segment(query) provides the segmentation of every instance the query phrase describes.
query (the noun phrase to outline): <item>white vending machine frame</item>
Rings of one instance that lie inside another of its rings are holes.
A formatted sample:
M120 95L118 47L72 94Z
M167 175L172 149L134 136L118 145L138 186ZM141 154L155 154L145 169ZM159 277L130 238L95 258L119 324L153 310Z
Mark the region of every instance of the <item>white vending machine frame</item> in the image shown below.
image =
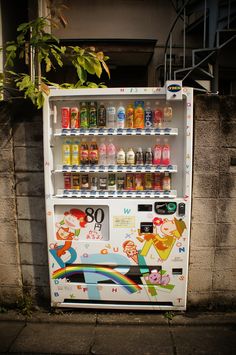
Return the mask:
M50 93L45 99L43 114L44 120L44 160L46 215L51 299L52 307L62 307L171 310L185 310L187 301L188 266L189 259L191 203L193 118L193 89L181 87L181 82L168 82L164 88L141 88L61 89L50 88ZM61 107L78 107L81 102L102 102L106 107L111 101L117 106L121 101L125 107L136 100L149 101L154 108L155 104L172 106L173 112L173 119L162 128L128 129L94 128L62 129L61 124ZM67 137L73 137L99 140L113 138L115 143L127 149L154 146L157 137L161 139L168 138L171 154L171 164L167 166L121 166L117 165L109 166L90 165L86 166L63 166L62 161L62 141ZM152 174L165 172L171 173L171 190L167 191L142 190L136 191L100 191L64 189L63 173L89 174L99 176L103 174Z

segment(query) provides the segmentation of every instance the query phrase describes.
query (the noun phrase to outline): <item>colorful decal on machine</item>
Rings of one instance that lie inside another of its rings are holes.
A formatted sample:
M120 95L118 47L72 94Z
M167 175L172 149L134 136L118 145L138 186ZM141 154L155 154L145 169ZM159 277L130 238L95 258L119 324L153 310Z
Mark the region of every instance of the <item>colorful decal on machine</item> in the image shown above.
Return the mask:
M97 265L71 265L64 268L59 269L53 272L53 279L63 278L67 278L74 274L83 273L89 273L98 274L104 276L109 280L113 281L117 284L122 286L128 293L133 293L137 292L141 290L141 287L132 280L125 275L121 273L113 268L105 266Z
M160 271L153 269L150 274L145 274L143 275L147 285L148 285L148 290L151 296L156 296L157 294L157 290L163 291L167 291L171 292L175 286L176 285L170 284L170 277L167 273L166 275L166 271L162 269Z
M173 219L167 219L155 218L153 221L154 226L153 233L139 233L139 237L137 238L140 242L144 243L143 247L139 255L146 256L149 252L150 248L153 246L161 259L163 260L167 260L171 252L176 241L181 237L183 233L186 228L186 224L182 219L178 219L174 217Z

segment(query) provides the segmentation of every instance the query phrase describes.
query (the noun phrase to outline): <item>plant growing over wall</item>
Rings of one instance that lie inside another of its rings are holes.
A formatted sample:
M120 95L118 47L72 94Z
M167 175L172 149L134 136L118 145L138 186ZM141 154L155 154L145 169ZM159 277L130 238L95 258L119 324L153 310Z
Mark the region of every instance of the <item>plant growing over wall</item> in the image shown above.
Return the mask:
M65 88L84 88L88 87L93 88L106 86L102 83L97 84L88 80L88 74L93 75L99 78L104 70L110 79L110 73L106 62L108 58L103 52L96 52L95 47L82 48L78 46L61 46L58 38L45 31L51 23L48 18L40 17L32 21L19 25L17 29L18 34L15 41L7 42L5 48L6 57L5 68L9 69L4 71L6 75L2 78L2 89L10 82L14 83L20 92L24 93L24 98L29 98L38 108L42 107L44 99L43 92L48 94L48 85ZM63 67L64 63L69 61L75 69L76 83L62 83L64 84L53 83L47 80L46 74L52 70L56 70L59 67ZM15 62L20 59L24 60L27 65L30 65L30 73L19 73L14 70Z

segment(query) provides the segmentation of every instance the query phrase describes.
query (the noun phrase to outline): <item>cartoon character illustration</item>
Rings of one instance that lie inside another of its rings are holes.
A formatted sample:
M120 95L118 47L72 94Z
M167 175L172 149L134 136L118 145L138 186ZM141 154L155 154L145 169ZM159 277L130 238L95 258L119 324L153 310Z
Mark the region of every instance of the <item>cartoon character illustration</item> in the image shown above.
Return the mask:
M150 282L152 284L162 285L165 286L169 284L170 280L170 276L168 274L166 275L161 275L161 273L156 270L152 270L150 274L147 276L145 276L145 280Z
M139 231L139 236L142 236L142 238L138 238L140 241L145 242L143 247L140 253L140 255L146 256L148 252L152 245L153 245L162 260L166 260L168 258L171 251L177 239L181 237L183 233L186 228L185 222L181 219L177 220L174 216L174 219L164 219L160 224L160 220L158 220L158 226L160 226L160 235L157 231L157 224L154 228L154 233L141 234ZM155 220L154 223L155 224Z
M132 240L128 240L124 242L122 246L123 246L123 251L126 253L127 257L131 258L137 265L138 263L138 252L137 247Z
M80 233L80 229L85 227L87 223L87 218L86 213L82 211L74 208L75 209L70 209L70 211L66 211L64 214L64 218L58 223L56 225L58 229L56 232L56 236L57 240L64 240L65 244L61 247L57 248L57 256L61 256L70 248L72 244L72 240L77 239Z

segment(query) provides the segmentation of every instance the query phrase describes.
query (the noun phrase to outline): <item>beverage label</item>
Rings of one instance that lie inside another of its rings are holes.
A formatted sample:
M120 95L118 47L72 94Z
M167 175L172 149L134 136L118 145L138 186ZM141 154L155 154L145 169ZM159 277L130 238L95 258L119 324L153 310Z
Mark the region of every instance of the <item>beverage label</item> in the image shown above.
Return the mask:
M88 189L89 189L89 175L87 174L82 174L81 177L81 189L85 190Z
M92 127L97 127L97 111L95 106L91 105L89 111L89 126Z
M158 145L154 147L153 154L153 164L157 165L161 164L162 158L162 147L159 145Z
M65 173L63 174L64 176L64 189L71 189L71 174L69 173Z
M134 120L134 111L133 107L129 106L127 110L126 119L126 128L133 128Z
M145 109L145 128L151 128L153 125L153 117L152 110L147 109L146 111Z
M127 164L132 165L136 164L135 163L135 154L133 150L131 149L129 149L127 153L126 160Z
M138 128L140 129L144 128L144 109L140 106L139 106L135 109L134 118L134 128Z
M70 128L70 108L68 107L62 107L61 110L61 124L62 128Z
M107 178L105 177L100 177L99 180L99 186L100 190L107 190Z
M136 165L143 165L144 161L143 156L143 152L138 152L140 151L136 152L135 157Z
M98 127L105 127L106 125L106 110L104 106L105 105L100 105L100 106L98 110L98 121L97 123Z
M117 164L120 165L124 165L125 163L125 152L122 150L120 150L117 154Z
M73 189L78 190L80 190L80 178L79 174L75 173L73 173L72 176L72 185Z
M91 164L97 164L98 162L98 150L94 149L92 149L91 151L90 149L89 155L89 159Z
M172 108L171 106L168 106L164 107L163 111L164 121L167 122L171 122L173 113L172 112Z
M143 190L143 178L142 174L136 174L135 177L135 189L138 190Z
M117 190L116 189L116 175L112 173L108 175L108 190L113 191Z
M153 186L153 177L151 173L146 173L145 176L145 189L148 190L152 190Z
M77 107L72 107L70 111L70 124L71 128L79 128L80 124L79 126L79 111Z
M153 122L153 127L156 128L160 128L162 127L163 117L163 113L161 109L157 109L154 111Z
M170 163L170 149L169 145L164 145L163 149L162 150L162 164L165 165L169 165Z
M62 146L63 152L63 165L71 165L71 146L70 141L65 141L63 144L63 148Z
M108 106L106 111L107 115L107 124L109 128L113 128L115 127L116 119L116 108L112 106L109 107Z
M86 144L82 144L81 146L80 153L80 163L83 164L88 164L89 159L89 155L88 148Z
M96 191L97 191L98 187L98 178L96 177L91 177L91 184L90 189Z
M126 177L126 189L129 190L134 190L134 175L132 174L127 174Z
M170 178L169 174L168 174L164 176L162 180L162 189L165 191L169 191L171 189L170 184Z
M71 161L72 159L71 164L74 165L79 165L79 145L74 143L74 144L71 145Z
M117 190L124 190L125 188L125 180L124 176L118 176L117 179Z
M124 128L125 118L125 109L123 107L119 107L118 111L117 112L117 127L120 128Z
M161 178L161 174L159 173L155 173L154 176L154 190L162 190Z
M81 105L80 114L80 127L83 128L87 128L89 127L88 112L87 108L86 103L82 103Z

